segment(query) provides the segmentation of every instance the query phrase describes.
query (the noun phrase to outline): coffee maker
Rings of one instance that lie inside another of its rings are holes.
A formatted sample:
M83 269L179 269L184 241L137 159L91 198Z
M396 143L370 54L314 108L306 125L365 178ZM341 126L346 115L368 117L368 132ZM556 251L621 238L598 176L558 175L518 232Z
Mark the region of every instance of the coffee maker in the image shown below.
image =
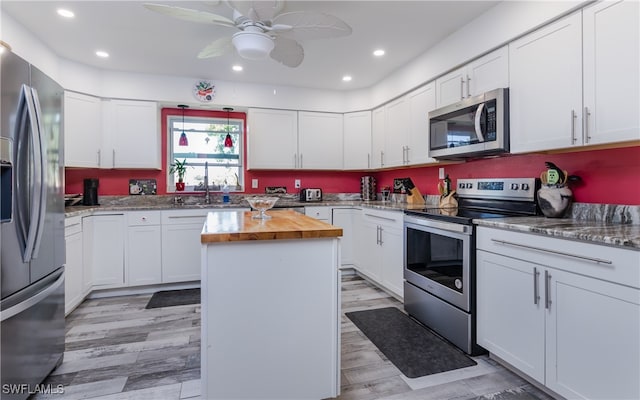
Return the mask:
M99 180L95 178L88 178L84 180L83 205L86 205L90 206L99 205L98 200L98 192Z

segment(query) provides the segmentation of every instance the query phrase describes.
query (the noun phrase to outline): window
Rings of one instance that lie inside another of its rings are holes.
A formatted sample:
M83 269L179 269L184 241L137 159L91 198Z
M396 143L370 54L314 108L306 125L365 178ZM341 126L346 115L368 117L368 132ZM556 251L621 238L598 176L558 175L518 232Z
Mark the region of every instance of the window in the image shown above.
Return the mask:
M204 191L205 163L208 163L209 188L214 191L221 191L224 185L228 185L230 191L242 191L243 187L242 142L244 128L242 119L230 119L227 126L227 117L204 117L184 116L184 125L182 114L168 115L169 153L167 171L169 171L175 160L186 160L187 167L184 178L185 186L185 191ZM177 180L177 174L168 174L168 180L167 191L174 191ZM225 147L225 139L228 132L232 138L233 147ZM180 138L183 132L187 138L188 145L180 145Z

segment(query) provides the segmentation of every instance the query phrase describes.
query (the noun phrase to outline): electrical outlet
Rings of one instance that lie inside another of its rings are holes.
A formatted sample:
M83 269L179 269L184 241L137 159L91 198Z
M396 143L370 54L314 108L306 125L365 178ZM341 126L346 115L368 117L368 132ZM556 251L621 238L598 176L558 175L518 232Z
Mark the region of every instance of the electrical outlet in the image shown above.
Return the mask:
M252 189L257 189L258 187L258 179L254 179L256 178L252 179Z
M300 188L301 187L301 183L300 179L295 179L294 183L294 187L296 188Z
M442 167L440 167L438 171L439 176L437 177L440 179L444 179L445 177L445 169Z

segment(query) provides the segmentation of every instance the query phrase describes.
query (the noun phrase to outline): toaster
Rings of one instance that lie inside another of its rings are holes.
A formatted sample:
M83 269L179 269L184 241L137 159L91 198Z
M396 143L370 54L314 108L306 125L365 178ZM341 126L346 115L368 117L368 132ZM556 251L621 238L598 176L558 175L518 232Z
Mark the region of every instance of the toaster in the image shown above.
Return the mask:
M305 188L300 190L300 201L307 202L318 202L322 200L322 190L318 188Z

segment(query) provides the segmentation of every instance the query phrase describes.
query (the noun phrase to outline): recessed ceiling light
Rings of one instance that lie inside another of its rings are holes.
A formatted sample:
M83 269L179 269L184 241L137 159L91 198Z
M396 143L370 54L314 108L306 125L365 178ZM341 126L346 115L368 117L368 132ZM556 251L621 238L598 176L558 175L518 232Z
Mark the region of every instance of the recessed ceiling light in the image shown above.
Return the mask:
M352 77L348 75L344 75L346 76L343 76L342 80L345 82L348 82L352 80Z
M59 15L66 18L72 18L76 15L71 11L66 9L58 9L57 11L58 15Z
M383 56L385 53L385 51L381 49L378 49L373 52L373 54L374 56L379 57Z
M103 58L108 58L110 54L105 51L99 50L95 52L96 56Z
M240 65L233 65L232 68L233 71L239 72L243 70L243 67Z

